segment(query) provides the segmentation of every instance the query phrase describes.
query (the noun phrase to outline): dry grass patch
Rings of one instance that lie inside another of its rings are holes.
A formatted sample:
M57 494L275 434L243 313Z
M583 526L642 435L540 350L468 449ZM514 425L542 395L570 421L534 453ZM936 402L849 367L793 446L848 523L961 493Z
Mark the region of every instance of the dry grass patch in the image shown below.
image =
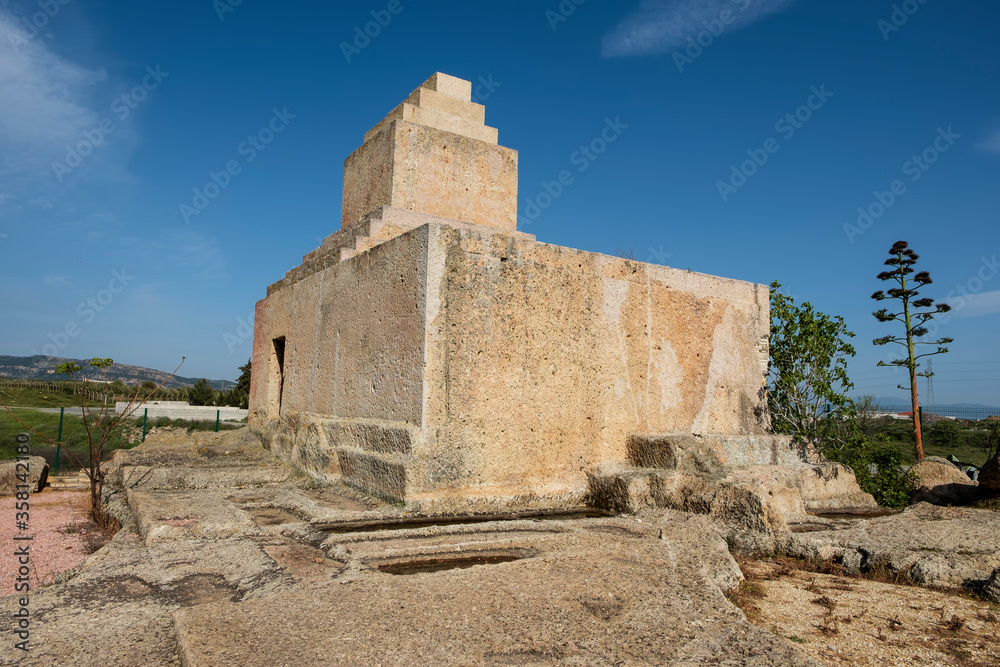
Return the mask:
M1000 665L1000 641L997 637L1000 609L965 592L922 588L903 584L904 579L895 574L882 581L866 577L847 577L834 566L787 558L770 558L765 560L741 559L740 565L747 580L728 597L742 609L750 621L788 640L825 665L868 665L875 667L921 664L955 665L959 667L981 667Z

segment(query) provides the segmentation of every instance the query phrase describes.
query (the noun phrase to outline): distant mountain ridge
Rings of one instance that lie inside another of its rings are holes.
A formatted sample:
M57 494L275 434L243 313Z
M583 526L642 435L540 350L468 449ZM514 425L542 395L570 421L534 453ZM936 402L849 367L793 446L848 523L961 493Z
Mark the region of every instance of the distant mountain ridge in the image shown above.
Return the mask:
M70 379L67 375L58 374L55 370L58 365L68 362L76 363L82 370L77 374L77 378L101 382L105 377L105 373L88 365L90 360L71 359L39 355L24 357L0 355L0 377L23 380L59 381ZM158 384L166 380L165 388L191 387L199 378L190 378L175 375L168 380L170 374L163 371L126 364L115 363L106 371L106 378L110 381L119 379L125 382L133 381L137 376L143 381L149 380ZM229 380L209 380L214 389L231 389L236 383Z

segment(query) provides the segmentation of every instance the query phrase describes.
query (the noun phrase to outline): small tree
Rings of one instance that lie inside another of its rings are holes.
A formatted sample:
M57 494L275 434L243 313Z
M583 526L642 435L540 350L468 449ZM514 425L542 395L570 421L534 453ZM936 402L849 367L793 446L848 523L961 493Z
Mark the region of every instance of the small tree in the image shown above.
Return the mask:
M860 433L866 440L874 442L876 439L880 429L883 410L878 404L873 394L867 394L862 396L854 401L854 406L856 417L857 427Z
M188 400L191 405L200 406L211 405L215 398L215 392L211 386L207 379L203 378L198 380L190 391L188 396Z
M769 383L769 405L774 431L794 435L797 441L814 443L818 448L843 447L849 441L842 435L841 420L853 416L853 404L846 394L853 386L847 374L847 359L855 354L854 348L847 341L855 335L847 329L841 316L832 317L814 310L808 302L796 306L792 298L779 293L780 284L775 282L770 285L771 311Z
M241 374L237 381L236 389L244 394L249 395L250 390L252 366L252 360L248 359L247 364L239 367Z
M999 455L1000 455L1000 424L994 423L987 434L982 446L985 452L987 461Z
M102 502L105 475L101 465L108 439L124 420L132 416L141 405L179 370L184 360L183 356L181 363L163 382L144 395L138 377L134 391L120 413L114 416L115 406L113 399L104 394L99 408L87 404L86 392L80 393L82 418L87 437L88 461L83 461L69 448L65 448L66 455L84 470L88 476L91 484L91 513L94 520L99 526L108 527L109 521L103 509ZM71 380L75 380L75 376L82 368L73 362L66 362L56 367L57 373L70 375ZM90 360L90 366L99 369L106 380L107 370L114 362L109 358L95 358ZM21 421L8 406L4 405L9 414L20 424L53 445L59 445L57 442Z
M238 379L236 384L230 391L222 392L220 400L221 404L244 409L248 407L251 373L251 362L249 359L247 364L239 367L241 374Z
M918 373L920 358L948 352L945 345L954 341L950 338L943 337L934 342L917 340L929 332L925 324L937 314L951 310L948 304L935 304L932 298L918 298L920 288L933 282L927 270L918 273L910 279L909 275L914 273L913 267L919 258L905 241L897 241L889 251L890 257L883 264L894 268L877 275L879 280L895 282L898 286L885 291L879 290L872 295L873 299L880 302L887 299L899 300L901 309L897 313L885 308L872 313L881 322L902 322L905 328L902 336L889 335L873 340L874 345L899 344L906 348L908 356L888 362L879 361L878 366L895 366L904 367L908 370L915 444L915 454L918 461L924 457L919 410L917 377L930 377L930 373ZM933 345L938 347L935 351L917 354L917 345ZM900 384L899 389L908 389Z
M873 441L878 409L873 397L865 397L856 403L846 396L853 386L847 374L847 359L856 353L847 340L853 336L840 316L832 317L814 310L809 302L797 306L791 298L779 293L780 285L776 282L771 284L771 325L769 379L769 404L774 432L792 434L797 441L811 443L830 460L842 463L854 469L859 486L873 495L880 505L899 507L907 505L913 480L901 468L901 453L896 448Z

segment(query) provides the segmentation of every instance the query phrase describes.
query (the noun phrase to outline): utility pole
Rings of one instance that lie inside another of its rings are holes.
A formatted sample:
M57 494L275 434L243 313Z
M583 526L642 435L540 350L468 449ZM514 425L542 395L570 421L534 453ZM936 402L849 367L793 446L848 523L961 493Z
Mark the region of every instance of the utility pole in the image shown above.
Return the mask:
M925 375L927 383L927 404L932 410L936 408L936 404L933 381L933 376L932 359L927 359L927 369Z

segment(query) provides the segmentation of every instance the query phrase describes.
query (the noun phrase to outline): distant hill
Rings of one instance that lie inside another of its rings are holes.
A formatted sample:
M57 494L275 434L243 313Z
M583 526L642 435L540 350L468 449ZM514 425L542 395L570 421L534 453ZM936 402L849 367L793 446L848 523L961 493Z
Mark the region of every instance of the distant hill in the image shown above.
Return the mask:
M0 377L24 380L37 380L52 381L69 380L68 376L56 373L55 368L62 363L74 362L83 369L77 374L77 378L98 381L103 380L105 376L103 372L89 366L89 360L71 359L39 355L27 357L20 357L0 355ZM125 364L116 363L107 369L106 376L109 381L119 379L125 382L132 382L137 376L144 381L148 380L158 384L170 377L168 372ZM168 388L191 387L199 378L175 376L168 380L164 386ZM214 389L230 389L235 386L235 382L227 380L209 380Z

